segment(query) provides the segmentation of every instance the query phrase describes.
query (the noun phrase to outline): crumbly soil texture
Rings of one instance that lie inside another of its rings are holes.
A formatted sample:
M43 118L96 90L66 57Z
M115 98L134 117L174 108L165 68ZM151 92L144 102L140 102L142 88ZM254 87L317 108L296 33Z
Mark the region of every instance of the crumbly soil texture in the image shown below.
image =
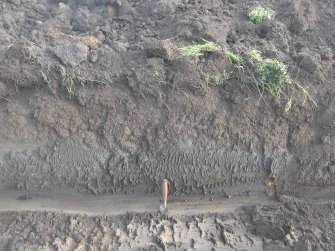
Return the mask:
M266 1L206 0L0 0L0 250L304 250L335 250L335 29L335 2L331 0L272 0ZM246 66L235 66L224 52L231 51L245 59L251 49L259 50L264 57L277 59L284 63L290 76L308 92L307 97L293 88L278 100L252 82L245 81ZM159 196L161 180L169 179L169 214L159 213L159 199L149 201L142 212L136 204ZM222 49L185 58L179 53L181 47L215 41ZM259 5L275 10L274 18L257 25L247 17L250 9ZM107 214L100 210L90 210L99 201L104 205L116 202L117 212ZM69 211L66 202L71 194L84 202ZM244 196L254 202L228 207ZM52 204L49 198L57 198L59 203ZM192 210L187 209L186 203L192 203ZM40 205L51 205L48 209Z

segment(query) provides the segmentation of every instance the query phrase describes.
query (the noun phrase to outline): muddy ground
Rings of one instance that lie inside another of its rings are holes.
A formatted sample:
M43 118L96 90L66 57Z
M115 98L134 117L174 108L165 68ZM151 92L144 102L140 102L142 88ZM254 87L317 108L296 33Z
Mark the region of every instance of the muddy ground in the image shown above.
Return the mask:
M0 250L263 250L335 250L334 186L335 182L335 61L335 2L331 0L282 0L278 1L194 0L0 0L0 198L6 198L14 193L19 202L32 204L29 210L23 206L18 209L6 200L1 201L0 226ZM252 49L258 49L267 57L276 58L285 63L291 76L303 86L317 105L294 90L286 94L292 101L291 109L285 113L286 100L276 101L268 94L233 77L218 86L211 86L208 79L234 67L221 50L191 59L180 56L178 48L205 41L217 42L225 50L230 50L242 56ZM168 177L171 187L171 199L189 197L190 201L226 199L233 201L242 196L254 199L254 205L242 205L223 213L226 203L207 208L208 212L191 212L175 207L177 214L171 210L167 216L159 215L153 202L153 211L139 212L127 198L117 207L126 209L118 215L88 215L80 210L70 212L52 207L46 210L34 203L36 195L49 198L59 192L84 196L94 196L103 200L107 196L134 196L144 200L158 196L160 181ZM250 8L260 3L276 11L274 19L258 25L251 22L247 14ZM273 202L265 205L257 199L263 195Z

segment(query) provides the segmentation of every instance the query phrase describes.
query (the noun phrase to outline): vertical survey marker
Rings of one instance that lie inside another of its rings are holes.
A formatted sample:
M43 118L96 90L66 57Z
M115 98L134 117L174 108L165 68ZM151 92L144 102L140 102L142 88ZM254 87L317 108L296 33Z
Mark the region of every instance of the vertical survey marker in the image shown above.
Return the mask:
M167 202L168 192L168 188L169 184L167 179L165 179L162 181L161 188L161 192L163 201L163 205L161 205L161 210L162 212L166 212L167 210Z

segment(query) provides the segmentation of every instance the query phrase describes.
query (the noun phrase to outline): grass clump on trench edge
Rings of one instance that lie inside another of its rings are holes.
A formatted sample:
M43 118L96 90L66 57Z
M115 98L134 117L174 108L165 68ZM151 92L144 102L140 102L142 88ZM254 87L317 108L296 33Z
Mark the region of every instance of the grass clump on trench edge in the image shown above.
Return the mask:
M236 54L228 50L227 51L226 49L225 54L229 59L232 63L236 64L241 66L244 65L244 61Z
M215 75L205 74L202 76L203 80L205 80L206 83L211 86L216 87L220 85L224 84L225 81L229 79L229 74L228 74L224 71L221 73L219 73Z
M288 85L291 85L292 81L288 73L285 65L277 59L263 58L260 52L256 50L249 51L249 55L256 65L256 69L258 77L259 84L261 85L263 89L267 90L276 100L279 100L282 95L285 95L285 91Z
M267 58L262 56L261 52L254 50L249 51L248 55L256 65L254 66L248 66L240 56L228 50L225 50L225 55L238 69L238 76L242 82L254 83L258 89L265 90L274 97L276 101L283 99L287 101L285 108L285 113L290 110L292 103L291 99L287 98L287 94L291 86L295 87L301 91L305 98L308 97L315 106L317 106L316 102L311 97L307 90L296 81L292 79L287 71L286 65L277 59ZM207 42L204 44L200 44L192 45L180 48L180 55L190 57L208 52L218 51L222 49L217 43L205 41ZM222 84L225 80L229 79L230 74L223 72L222 74L215 76L206 75L204 78L209 85L216 86Z
M197 44L184 47L180 48L180 53L182 56L186 56L191 57L197 55L202 54L206 52L211 52L221 50L221 47L217 44L213 42L208 42L204 44Z
M182 56L191 57L198 55L200 55L206 52L210 52L222 50L221 46L213 42L211 42L204 40L207 43L203 44L199 44L191 45L184 47L180 48L179 51ZM224 80L228 79L228 76L225 71L217 75L213 75L205 74L203 77L206 82L210 85L213 86L217 86L223 84ZM244 61L236 54L228 50L227 49L224 53L229 59L232 63L239 65L244 65Z
M288 112L290 110L292 103L291 99L286 98L290 87L295 87L301 91L305 98L308 97L315 106L317 106L316 102L312 99L310 95L305 88L300 85L297 81L293 80L287 71L287 66L277 59L264 58L260 52L256 50L251 50L248 54L255 63L255 70L253 71L249 69L246 74L252 74L249 72L256 72L248 79L253 79L257 86L261 86L261 89L265 90L271 94L277 102L281 99L287 100L285 108L285 112Z
M248 15L251 21L257 24L259 24L265 21L271 20L272 19L274 15L274 11L268 8L265 8L261 6L257 6L250 10L250 11Z

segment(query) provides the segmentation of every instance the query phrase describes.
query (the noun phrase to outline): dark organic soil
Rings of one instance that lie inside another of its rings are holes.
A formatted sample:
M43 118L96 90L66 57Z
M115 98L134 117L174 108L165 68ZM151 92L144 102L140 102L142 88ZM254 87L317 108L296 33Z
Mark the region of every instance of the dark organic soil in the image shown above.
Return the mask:
M165 177L170 180L171 196L253 196L266 195L281 201L280 206L242 209L227 215L186 215L163 219L159 215L133 214L110 217L92 217L45 212L16 212L0 213L0 250L247 250L335 250L334 227L335 165L335 77L333 52L335 47L335 2L331 0L283 0L277 1L192 0L0 0L0 195L8 191L29 191L53 193L58 191L77 192L99 196L123 193L144 196L159 192L160 183ZM222 51L206 54L192 59L182 57L177 48L204 41L215 41L223 48L243 56L252 49L258 49L267 57L278 59L288 66L288 71L310 94L317 106L295 91L286 94L292 101L290 112L285 112L285 100L276 101L267 92L260 93L254 85L248 85L233 77L215 88L205 80L232 69L232 64ZM276 12L274 19L258 25L251 22L247 14L251 7L262 3Z

